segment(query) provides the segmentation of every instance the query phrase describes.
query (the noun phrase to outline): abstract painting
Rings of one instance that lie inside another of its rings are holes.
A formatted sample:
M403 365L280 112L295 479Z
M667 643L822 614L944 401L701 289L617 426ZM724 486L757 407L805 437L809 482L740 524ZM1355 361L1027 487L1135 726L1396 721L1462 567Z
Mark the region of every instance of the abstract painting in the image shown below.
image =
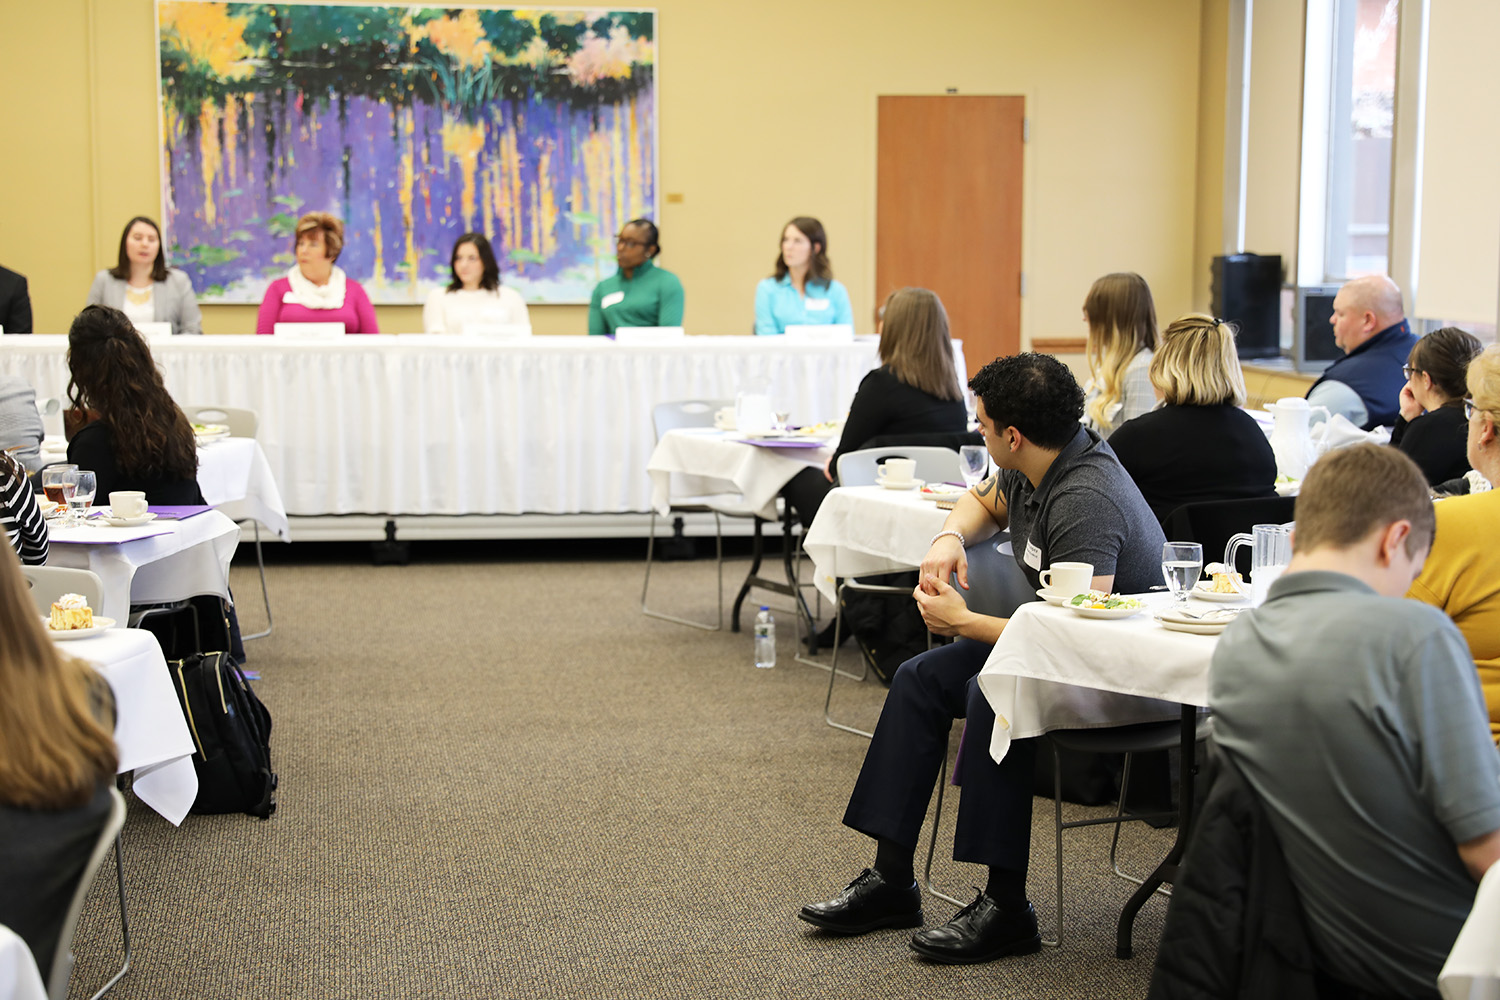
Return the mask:
M295 221L306 211L329 211L345 222L345 245L337 263L379 303L416 303L448 279L453 239L467 231L485 232L493 244L504 281L533 303L587 303L592 286L614 271L614 236L628 219L657 214L656 13L636 10L234 3L157 0L163 216L169 263L186 271L204 303L258 303L268 284L292 266Z

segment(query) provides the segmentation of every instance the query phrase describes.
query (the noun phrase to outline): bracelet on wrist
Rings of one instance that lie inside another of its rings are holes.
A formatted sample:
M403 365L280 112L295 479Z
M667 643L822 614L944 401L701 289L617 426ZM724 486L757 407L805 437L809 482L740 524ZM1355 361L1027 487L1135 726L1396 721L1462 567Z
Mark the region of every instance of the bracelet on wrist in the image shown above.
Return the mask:
M966 547L967 544L964 535L959 531L955 529L946 529L934 535L929 544L930 546L934 544L941 538L945 536L952 536L957 538L962 546Z

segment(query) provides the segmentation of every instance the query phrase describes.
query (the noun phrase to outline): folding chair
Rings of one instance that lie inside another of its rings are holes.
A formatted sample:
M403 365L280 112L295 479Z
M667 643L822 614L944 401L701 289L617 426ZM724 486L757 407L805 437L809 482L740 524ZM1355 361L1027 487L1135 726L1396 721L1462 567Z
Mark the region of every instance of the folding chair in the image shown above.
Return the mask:
M62 926L47 983L49 1000L66 1000L74 959L71 949L72 942L84 900L112 840L115 848L117 878L124 953L123 966L90 1000L98 1000L129 971L132 955L125 899L121 831L125 819L126 803L118 788L110 787L111 809L100 831L99 838L91 855L84 867Z
M103 584L99 576L90 570L47 566L22 566L23 575L30 585L32 600L37 612L44 616L49 615L51 605L61 594L74 593L82 595L90 608L97 610L103 607Z

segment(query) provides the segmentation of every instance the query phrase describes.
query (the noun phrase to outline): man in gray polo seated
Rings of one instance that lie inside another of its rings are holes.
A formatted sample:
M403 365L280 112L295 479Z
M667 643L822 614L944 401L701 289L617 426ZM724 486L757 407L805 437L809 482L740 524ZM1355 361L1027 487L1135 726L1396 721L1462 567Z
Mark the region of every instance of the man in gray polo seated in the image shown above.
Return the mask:
M1292 560L1263 605L1225 630L1213 657L1209 687L1217 742L1263 803L1305 913L1319 973L1332 996L1437 997L1437 976L1472 905L1478 880L1500 857L1500 755L1491 739L1485 705L1468 647L1454 624L1436 608L1403 598L1430 549L1435 520L1425 478L1414 462L1397 450L1363 444L1330 453L1313 465L1297 501Z
M1075 561L1093 565L1095 589L1138 593L1159 582L1163 535L1156 518L1108 445L1081 424L1085 395L1066 366L1053 357L1029 353L995 360L970 381L987 450L1000 471L960 498L925 557L915 597L929 630L958 640L904 662L894 680L842 822L876 841L876 859L835 898L802 907L798 917L833 934L854 935L885 927L920 927L924 919L913 870L914 850L954 718L967 719L955 778L962 787L953 849L956 860L989 866L987 887L945 925L921 930L911 938L911 949L931 961L965 965L1038 950L1037 919L1026 895L1036 739L1016 739L1002 763L988 753L996 717L975 678L1009 620L973 613L948 581L955 572L961 588L969 586L965 547L1009 528L1017 561L1031 588L1039 587L1038 572L1056 562Z

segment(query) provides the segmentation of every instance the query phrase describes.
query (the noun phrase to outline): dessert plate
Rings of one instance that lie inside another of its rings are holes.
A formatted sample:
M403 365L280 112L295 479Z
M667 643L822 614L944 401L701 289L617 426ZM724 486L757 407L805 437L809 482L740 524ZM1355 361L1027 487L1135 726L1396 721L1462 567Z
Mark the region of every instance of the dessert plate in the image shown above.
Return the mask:
M117 622L111 618L96 615L92 618L93 623L91 627L82 629L54 630L49 627L50 616L41 616L45 632L56 641L63 641L86 638L97 635L114 626Z
M1191 596L1205 601L1226 603L1244 601L1248 599L1247 595L1236 593L1223 593L1212 591L1213 583L1209 581L1200 581L1191 592Z
M1221 633L1227 628L1228 622L1198 623L1168 620L1159 617L1155 620L1165 629L1178 632L1203 635L1217 635Z
M1083 617L1088 618L1110 620L1123 619L1139 614L1146 609L1142 606L1107 608L1096 608L1062 604Z

